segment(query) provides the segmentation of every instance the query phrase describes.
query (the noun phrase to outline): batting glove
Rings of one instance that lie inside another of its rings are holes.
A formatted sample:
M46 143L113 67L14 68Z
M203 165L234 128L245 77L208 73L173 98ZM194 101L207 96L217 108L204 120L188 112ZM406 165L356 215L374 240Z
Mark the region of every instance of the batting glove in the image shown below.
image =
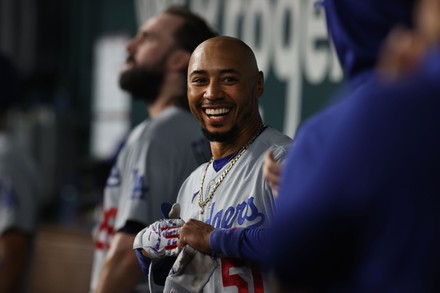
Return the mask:
M146 251L152 260L160 259L166 256L177 256L179 252L177 245L181 226L185 223L182 219L161 219L140 231L135 238L133 245L133 249L142 249Z

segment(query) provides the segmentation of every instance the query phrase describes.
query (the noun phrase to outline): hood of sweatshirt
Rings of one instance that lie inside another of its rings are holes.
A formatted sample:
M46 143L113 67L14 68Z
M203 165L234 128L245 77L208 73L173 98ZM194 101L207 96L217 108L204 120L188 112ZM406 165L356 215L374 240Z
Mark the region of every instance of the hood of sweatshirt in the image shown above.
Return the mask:
M377 61L379 51L385 38L396 25L400 25L408 28L412 27L412 17L415 0L322 0L321 3L325 9L328 29L335 48L345 76L351 86L355 86L369 76Z

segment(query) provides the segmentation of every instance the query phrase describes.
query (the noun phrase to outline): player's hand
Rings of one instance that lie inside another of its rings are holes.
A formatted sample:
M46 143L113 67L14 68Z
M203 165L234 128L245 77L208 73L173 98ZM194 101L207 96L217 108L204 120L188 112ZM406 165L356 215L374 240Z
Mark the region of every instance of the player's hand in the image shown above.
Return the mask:
M178 247L183 248L187 244L193 248L203 253L208 254L212 252L209 242L211 232L215 229L214 227L201 221L196 220L194 219L190 219L183 225L180 231L180 237L178 243Z
M415 16L415 21L418 32L424 36L430 46L437 45L440 41L440 17L439 19L440 11L440 1L436 0L422 0L419 1Z
M378 71L383 80L390 81L407 75L415 70L419 64L425 53L427 45L426 40L419 34L414 31L401 27L397 27L391 31L383 45L379 56L378 67Z
M420 0L415 11L414 28L410 29L399 27L394 28L388 35L381 49L379 56L378 69L384 80L391 80L405 76L415 71L431 48L438 45L440 41L440 19L438 16L440 13L440 1L436 0Z
M162 258L166 256L177 256L180 250L177 244L179 236L179 231L185 222L181 219L162 219L150 225L139 232L135 238L133 245L133 249L143 249L143 255L148 257L154 260Z
M274 158L272 151L267 151L264 157L263 174L264 179L267 181L273 192L274 196L278 196L278 192L280 181L281 172L282 168L282 164L277 163Z

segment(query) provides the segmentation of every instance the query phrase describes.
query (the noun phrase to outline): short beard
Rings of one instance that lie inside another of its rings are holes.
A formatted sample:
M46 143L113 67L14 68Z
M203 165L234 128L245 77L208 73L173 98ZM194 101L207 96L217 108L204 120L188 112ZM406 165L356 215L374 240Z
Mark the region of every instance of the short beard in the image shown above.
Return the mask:
M128 70L121 73L119 79L119 84L122 89L128 92L136 99L142 100L147 103L152 103L156 100L163 82L164 78L164 72L160 71L154 72L150 70L142 68L133 68Z
M204 127L202 127L202 131L205 136L209 141L216 142L226 142L232 140L238 133L239 129L237 125L234 125L230 130L225 133L215 132L210 132Z

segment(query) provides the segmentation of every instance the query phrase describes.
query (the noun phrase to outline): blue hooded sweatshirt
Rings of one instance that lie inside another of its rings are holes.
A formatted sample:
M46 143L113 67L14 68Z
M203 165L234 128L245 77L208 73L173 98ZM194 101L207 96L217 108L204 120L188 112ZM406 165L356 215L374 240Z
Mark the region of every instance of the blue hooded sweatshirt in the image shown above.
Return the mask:
M268 263L274 268L276 276L286 287L307 292L440 292L440 189L440 116L438 112L440 105L440 48L433 48L424 61L411 75L393 83L385 84L374 75L373 67L383 40L390 28L397 24L411 25L412 2L403 0L380 1L326 0L324 4L329 26L340 60L348 79L355 85L342 102L314 117L302 127L289 153L283 170L276 215L268 240Z

